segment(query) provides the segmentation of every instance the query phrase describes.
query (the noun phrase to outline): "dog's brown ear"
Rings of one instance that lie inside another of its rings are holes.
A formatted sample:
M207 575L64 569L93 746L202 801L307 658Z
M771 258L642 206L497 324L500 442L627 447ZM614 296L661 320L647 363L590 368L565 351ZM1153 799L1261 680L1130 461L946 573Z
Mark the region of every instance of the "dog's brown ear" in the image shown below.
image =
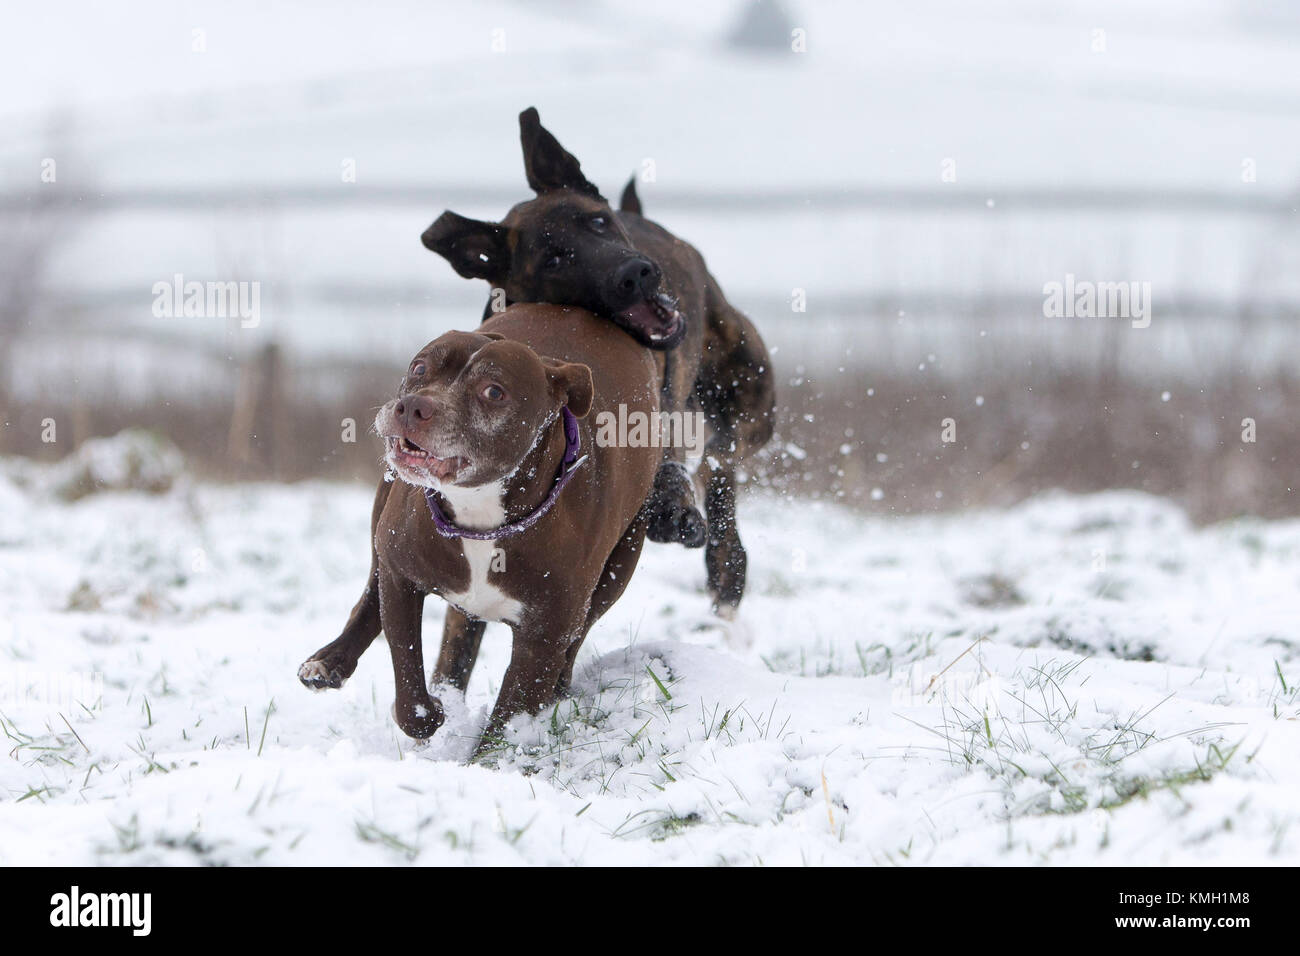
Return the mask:
M509 249L506 229L498 224L466 218L447 210L422 234L421 241L426 248L444 257L461 276L468 278L483 278L495 284L504 280L509 271Z
M587 180L581 171L579 161L562 147L551 133L541 126L538 111L530 106L519 115L521 142L528 185L539 194L552 190L566 187L600 200L604 200L597 187Z
M621 196L619 208L620 211L633 213L638 215L642 215L642 208L640 200L636 190L636 178L635 174L628 182L623 191Z
M590 368L586 365L578 363L569 363L546 357L543 361L552 392L560 404L567 406L576 418L583 418L590 412L594 398L594 383Z

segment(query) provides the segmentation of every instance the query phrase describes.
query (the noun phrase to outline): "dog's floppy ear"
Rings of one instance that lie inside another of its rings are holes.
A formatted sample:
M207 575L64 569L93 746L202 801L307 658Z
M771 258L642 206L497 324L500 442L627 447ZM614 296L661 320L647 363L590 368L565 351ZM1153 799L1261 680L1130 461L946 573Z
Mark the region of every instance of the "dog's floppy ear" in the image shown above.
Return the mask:
M622 193L619 207L620 211L634 213L638 215L642 215L642 208L640 200L636 190L636 179L635 174L628 182Z
M494 283L504 280L509 271L509 248L506 229L498 224L467 218L446 210L421 236L421 241L426 248L444 257L461 276L468 278L482 278Z
M564 362L551 358L543 358L543 363L552 392L560 404L567 406L576 418L583 418L590 412L594 398L594 385L591 369L585 364Z
M555 189L567 187L597 199L604 200L598 189L582 175L579 161L564 149L550 132L541 126L538 111L530 106L519 115L521 139L526 175L529 186L539 194Z

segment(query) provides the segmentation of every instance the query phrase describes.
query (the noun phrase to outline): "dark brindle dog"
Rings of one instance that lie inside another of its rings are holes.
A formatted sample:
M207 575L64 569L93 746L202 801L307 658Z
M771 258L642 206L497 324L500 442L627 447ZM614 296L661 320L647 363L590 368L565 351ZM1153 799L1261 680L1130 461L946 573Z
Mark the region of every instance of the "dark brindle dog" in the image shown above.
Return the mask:
M775 387L767 350L750 320L728 303L697 250L642 215L633 182L629 183L617 213L582 173L579 164L541 124L535 108L519 115L527 181L538 197L516 205L500 223L477 221L446 211L422 234L424 246L446 258L461 276L485 279L504 294L505 302L489 303L489 311L508 302L542 302L578 306L611 320L655 352L662 375L661 407L665 411L703 412L711 433L699 473L705 488L706 530L701 525L681 447L669 449L649 501L650 539L705 546L708 584L716 609L726 617L732 614L744 591L747 558L735 526L735 464L770 440Z
M626 409L651 417L657 416L659 372L649 353L609 323L579 309L519 303L485 324L479 333L448 332L428 345L412 360L397 397L379 410L374 427L386 440L387 462L398 477L378 499L372 517L372 564L368 585L339 638L315 653L298 671L303 684L316 689L341 686L382 627L390 647L396 684L394 719L408 736L430 737L443 722L443 706L425 687L421 629L425 595L438 594L449 602L434 680L466 689L487 621L504 621L513 627L512 656L487 730L490 736L521 710L534 713L567 690L578 650L592 625L620 596L636 567L646 528L645 505L660 458L659 448L597 444L587 415Z

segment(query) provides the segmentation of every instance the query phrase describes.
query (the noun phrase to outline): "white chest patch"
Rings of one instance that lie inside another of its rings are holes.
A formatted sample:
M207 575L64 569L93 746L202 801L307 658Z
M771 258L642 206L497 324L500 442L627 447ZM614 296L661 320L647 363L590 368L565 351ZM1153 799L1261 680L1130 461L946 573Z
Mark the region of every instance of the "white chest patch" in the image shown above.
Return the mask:
M459 542L469 567L470 581L465 592L446 592L445 598L463 611L485 621L499 621L515 624L521 619L523 607L519 601L506 595L500 588L490 582L490 576L504 574L504 554L498 551L496 541L463 539ZM473 488L460 488L444 486L438 490L454 510L454 521L458 526L473 530L485 530L503 525L507 521L502 501L503 490L500 483Z

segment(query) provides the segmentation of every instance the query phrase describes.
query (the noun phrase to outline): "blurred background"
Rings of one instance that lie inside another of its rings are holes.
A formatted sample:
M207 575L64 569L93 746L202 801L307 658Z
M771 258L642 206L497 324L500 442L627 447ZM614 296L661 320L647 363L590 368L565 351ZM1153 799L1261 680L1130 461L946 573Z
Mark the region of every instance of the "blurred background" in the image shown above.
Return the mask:
M444 209L495 220L526 197L516 115L530 104L610 198L635 173L647 215L699 247L730 300L752 317L772 349L781 387L779 436L749 476L757 483L889 514L1010 503L1044 489L1139 488L1179 500L1197 520L1300 514L1300 233L1300 7L1254 0L812 2L808 0L482 2L378 4L141 0L128 6L55 2L7 8L0 52L0 454L60 459L93 438L139 427L176 446L195 473L218 479L376 478L380 448L365 430L416 349L445 330L476 326L488 292L421 247L419 233ZM1150 283L1152 322L1044 316L1045 283L1080 281ZM258 283L257 320L156 314L154 287L183 281Z

